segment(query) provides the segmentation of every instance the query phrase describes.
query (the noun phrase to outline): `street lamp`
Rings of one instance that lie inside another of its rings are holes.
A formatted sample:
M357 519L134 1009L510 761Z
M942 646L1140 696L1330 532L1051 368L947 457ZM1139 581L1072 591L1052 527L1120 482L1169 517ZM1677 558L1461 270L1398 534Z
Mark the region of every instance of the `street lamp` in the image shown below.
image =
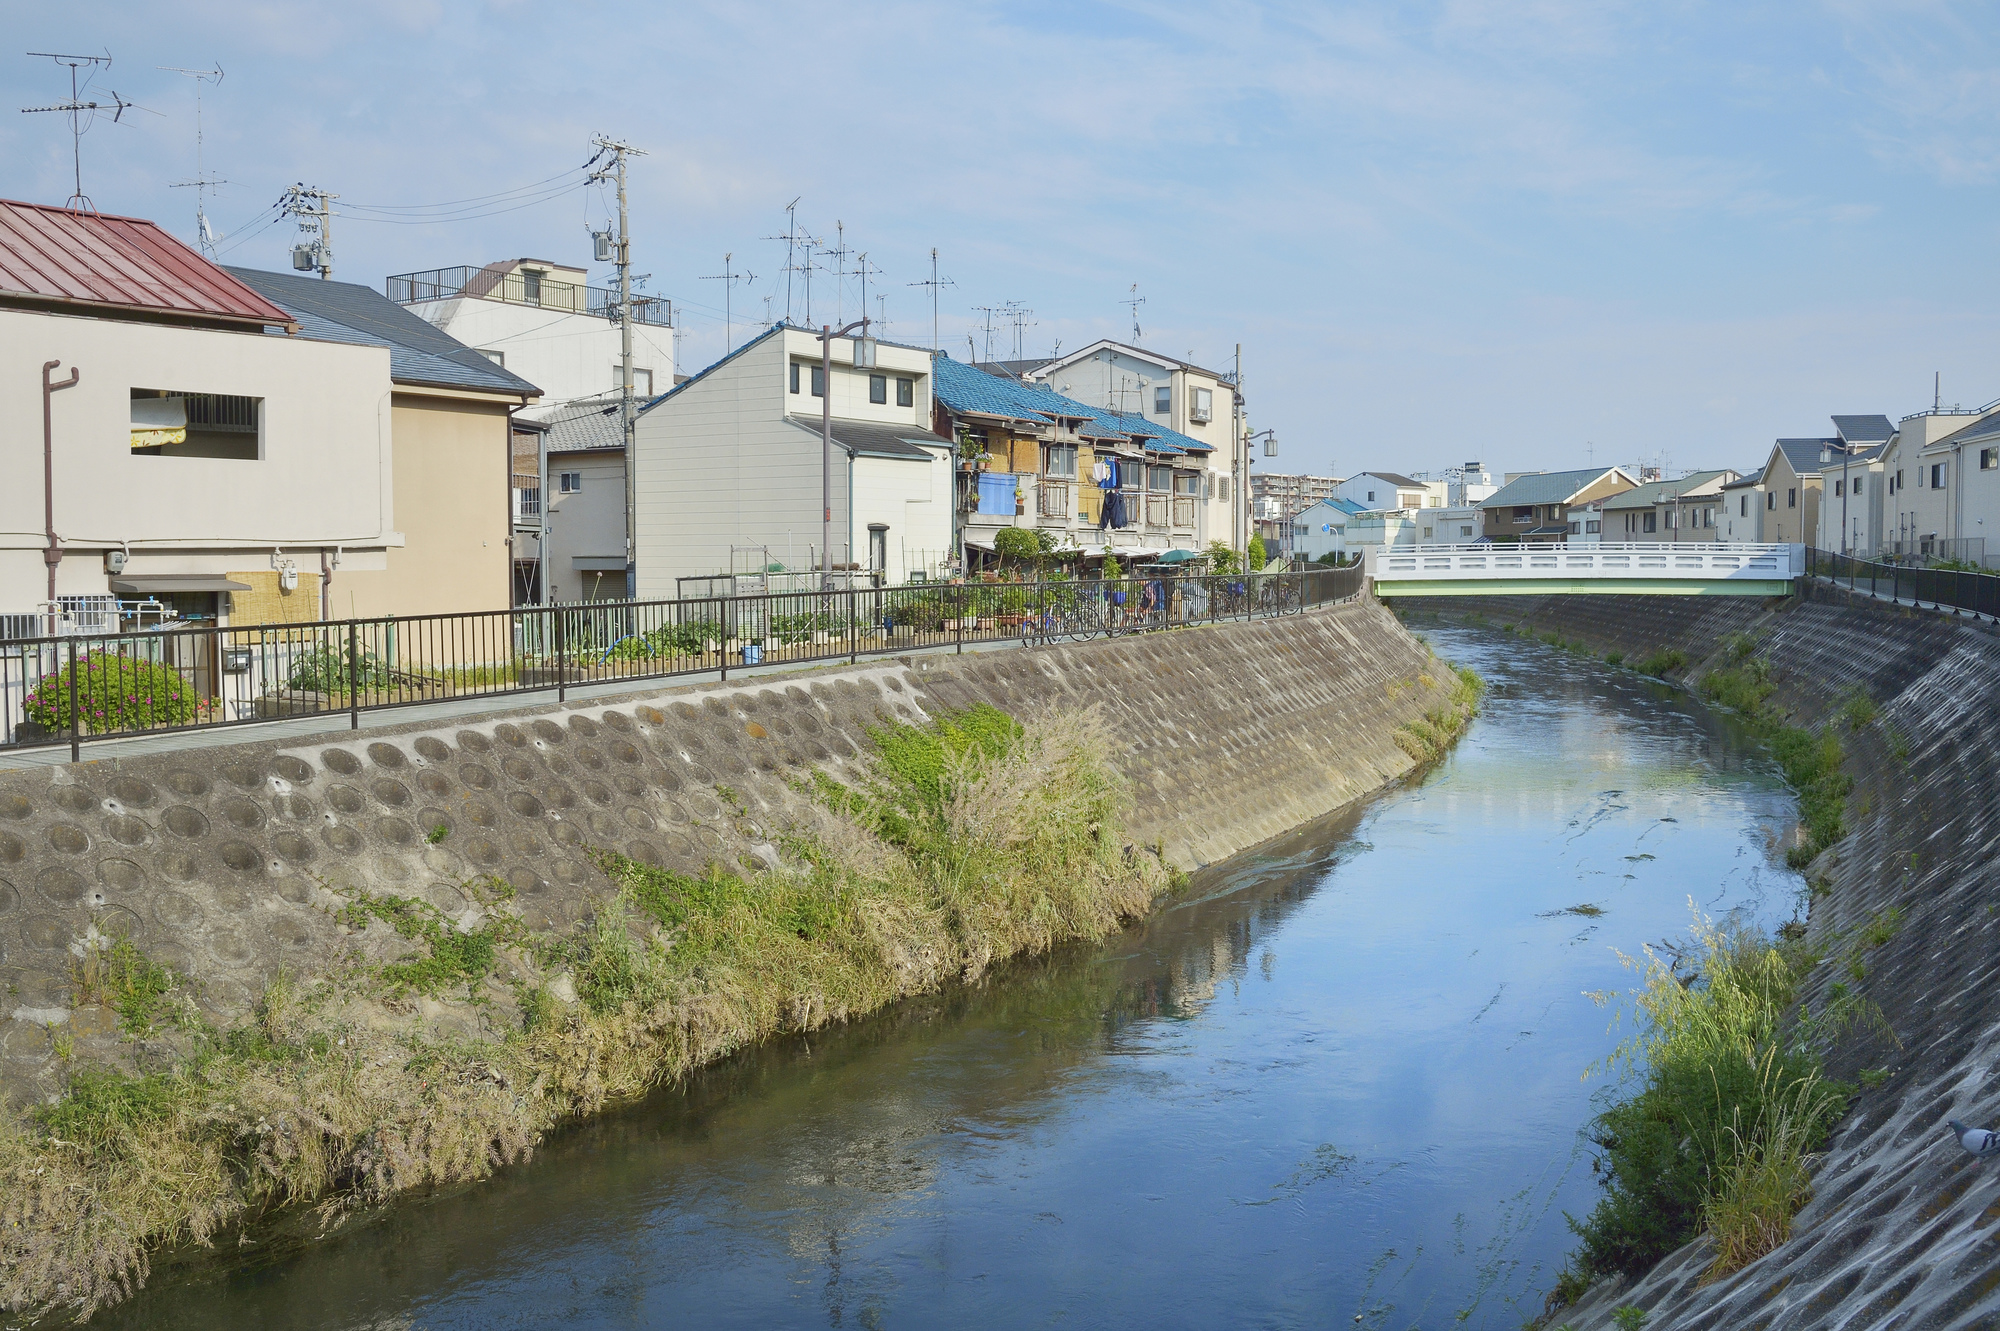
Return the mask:
M872 321L864 318L849 323L836 331L824 324L818 337L822 345L822 376L821 380L823 456L822 496L823 500L822 559L825 571L822 583L823 590L833 590L830 538L831 512L831 349L831 342L857 328L866 328Z

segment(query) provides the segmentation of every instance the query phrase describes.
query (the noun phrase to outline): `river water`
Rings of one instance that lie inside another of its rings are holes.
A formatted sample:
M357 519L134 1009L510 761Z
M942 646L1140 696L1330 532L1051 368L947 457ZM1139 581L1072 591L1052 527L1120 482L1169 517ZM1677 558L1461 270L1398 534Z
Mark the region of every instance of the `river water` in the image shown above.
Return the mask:
M1482 715L1449 758L1419 781L1200 875L1189 895L1101 949L1078 949L811 1040L780 1041L552 1141L532 1160L479 1187L398 1206L320 1238L275 1240L156 1275L153 1288L98 1321L116 1328L939 1327L1506 1327L1534 1314L1570 1246L1562 1211L1587 1212L1596 1192L1577 1134L1606 1083L1580 1077L1619 1037L1586 993L1630 986L1616 952L1685 935L1691 899L1710 917L1738 911L1769 928L1795 913L1800 885L1772 850L1795 808L1773 767L1738 731L1658 684L1497 633L1427 628L1439 655L1473 666L1491 684Z

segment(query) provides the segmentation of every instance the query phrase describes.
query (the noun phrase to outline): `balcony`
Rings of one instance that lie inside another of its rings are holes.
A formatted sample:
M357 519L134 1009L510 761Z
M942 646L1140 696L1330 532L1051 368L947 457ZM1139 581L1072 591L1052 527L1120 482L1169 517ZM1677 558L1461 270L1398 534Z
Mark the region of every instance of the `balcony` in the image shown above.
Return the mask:
M1041 479L1036 488L1037 517L1067 522L1072 514L1071 499L1072 487L1070 482L1062 480Z
M1163 528L1168 526L1171 511L1170 496L1163 494L1148 494L1145 498L1145 526Z
M1175 496L1172 501L1172 522L1176 528L1193 528L1196 524L1196 500L1190 496Z
M485 299L561 312L587 314L615 321L619 315L617 293L609 289L559 282L518 271L502 273L486 268L462 266L391 276L385 280L388 299L402 305L453 298ZM664 297L634 295L632 314L635 322L664 327L672 327L671 302Z

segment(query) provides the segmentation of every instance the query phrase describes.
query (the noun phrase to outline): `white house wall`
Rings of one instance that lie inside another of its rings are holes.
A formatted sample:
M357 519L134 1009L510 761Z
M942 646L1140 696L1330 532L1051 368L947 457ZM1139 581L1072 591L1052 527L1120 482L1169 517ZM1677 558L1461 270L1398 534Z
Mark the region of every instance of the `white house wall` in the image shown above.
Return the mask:
M60 595L106 595L102 550L130 546L127 576L267 567L278 549L308 572L318 569L318 550L342 547L342 569L380 567L384 545L399 544L392 504L389 352L383 347L0 309L0 361L26 369L0 403L0 612L26 612L45 597L41 396L33 374L44 361L60 360L57 381L80 368L80 384L53 395L55 524L66 553L57 578ZM134 454L129 444L133 388L251 396L262 400L259 457L251 460Z
M486 299L457 298L411 304L408 308L461 342L483 351L499 351L506 369L541 388L544 402L565 401L618 389L621 342L619 324L598 316ZM672 329L635 322L633 332L634 370L651 370L652 393L662 393L673 386ZM644 384L635 377L635 391L644 394Z

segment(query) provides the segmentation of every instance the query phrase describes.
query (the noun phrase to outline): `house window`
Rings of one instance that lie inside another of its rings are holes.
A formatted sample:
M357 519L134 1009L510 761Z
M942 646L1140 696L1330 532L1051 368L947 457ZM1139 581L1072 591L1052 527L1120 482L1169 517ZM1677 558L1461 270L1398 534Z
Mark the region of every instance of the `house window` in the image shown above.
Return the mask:
M1979 457L1979 469L1984 470L2000 469L2000 448L1988 448L1980 450Z
M526 303L539 305L541 296L541 284L544 274L543 270L522 269L523 298Z
M1904 473L1902 469L1898 469L1895 474L1895 489L1899 491L1905 484Z
M1165 492L1171 490L1172 480L1172 471L1171 467L1150 466L1146 468L1147 474L1147 490L1155 492Z
M1177 472L1174 476L1174 493L1186 496L1198 496L1200 492L1200 487L1201 478L1198 474L1189 472L1185 473Z
M1217 478L1218 491L1217 498L1223 502L1228 502L1230 497L1230 488L1231 476L1222 476Z
M1863 492L1863 484L1866 477L1856 476L1853 480L1850 493L1854 496L1860 496Z
M1376 492L1373 490L1369 490L1366 494L1367 501L1371 503L1376 500Z
M1513 524L1524 525L1533 523L1536 510L1531 506L1518 506L1513 508L1512 517Z
M1077 457L1077 448L1072 445L1050 445L1046 450L1045 474L1053 477L1072 478L1076 477Z
M561 472L558 478L558 494L568 494L581 493L581 472Z
M1642 531L1646 533L1654 533L1657 529L1657 514L1651 510L1642 515L1643 521Z
M478 349L478 354L495 364L504 368L505 358L503 351L492 349Z
M1465 538L1471 538L1474 534L1474 528L1470 525L1462 525L1460 531L1461 536ZM1592 524L1593 528L1596 525Z
M887 543L888 529L885 524L870 524L868 530L868 567L872 573L887 573Z
M1767 492L1766 499L1766 507L1767 511L1775 511L1776 505L1776 495L1775 491Z
M1158 414L1168 414L1171 409L1171 389L1167 386L1155 387L1154 396L1154 411Z
M1193 423L1206 424L1211 418L1212 391L1205 388L1195 388L1192 393L1190 419Z
M1834 497L1838 498L1844 496L1844 483L1837 479L1834 483Z
M1588 520L1585 524L1585 533L1590 535L1601 534L1601 520ZM1469 536L1470 532L1468 527L1466 531Z
M908 407L914 405L914 379L901 377L897 379L897 406Z
M1796 508L1797 504L1797 489L1794 487L1787 490L1787 508Z
M1747 506L1748 500L1747 493L1739 497L1739 516L1747 517Z
M887 404L887 376L879 374L870 374L869 379L869 403L874 404Z
M800 392L800 365L795 362L790 365L790 378L789 389L790 393L795 395Z
M1709 529L1713 529L1715 524L1714 521L1715 511L1713 507L1705 507L1703 510L1703 527Z
M650 369L633 367L633 390L635 394L650 397L652 393L652 378ZM613 390L622 392L623 384L622 364L613 364L611 381Z
M1945 488L1945 472L1946 464L1940 462L1932 464L1930 472L1930 488Z
M823 366L811 366L810 371L810 391L812 396L824 398L826 394L825 371Z
M129 446L133 453L150 456L177 456L256 461L260 456L261 398L216 394L133 388L130 392Z

